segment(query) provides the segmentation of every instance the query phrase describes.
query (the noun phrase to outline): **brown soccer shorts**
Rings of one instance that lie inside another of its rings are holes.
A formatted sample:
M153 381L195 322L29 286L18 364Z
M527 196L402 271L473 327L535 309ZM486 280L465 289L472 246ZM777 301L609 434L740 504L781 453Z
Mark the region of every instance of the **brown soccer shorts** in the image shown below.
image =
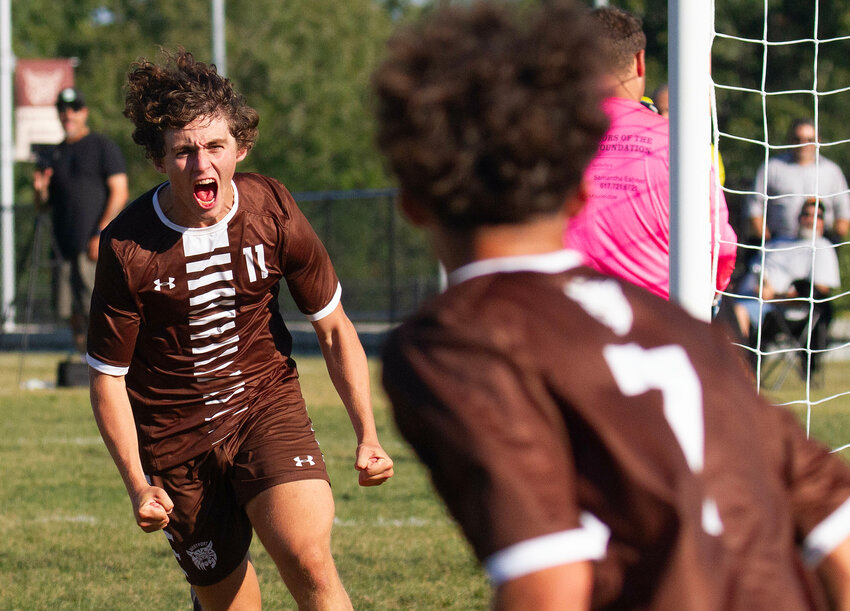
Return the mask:
M149 476L151 484L163 488L175 504L165 534L189 583L201 586L216 584L238 567L248 551L252 536L252 526L244 510L244 504L261 492L276 485L299 480L316 479L329 480L323 459L298 384L288 383L273 397L249 408L237 429L213 449L181 465Z

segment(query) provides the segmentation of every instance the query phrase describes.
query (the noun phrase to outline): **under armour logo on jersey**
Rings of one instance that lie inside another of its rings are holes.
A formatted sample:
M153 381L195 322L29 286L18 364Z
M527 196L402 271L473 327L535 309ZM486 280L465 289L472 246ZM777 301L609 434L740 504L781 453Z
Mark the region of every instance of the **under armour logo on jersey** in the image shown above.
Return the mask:
M167 282L162 282L159 278L154 281L156 291L161 291L164 286L167 289L171 289L175 288L175 277L169 277Z
M313 466L317 463L314 462L313 456L307 454L307 457L303 459L299 456L295 457L293 459L296 464L296 466L301 467L306 464Z

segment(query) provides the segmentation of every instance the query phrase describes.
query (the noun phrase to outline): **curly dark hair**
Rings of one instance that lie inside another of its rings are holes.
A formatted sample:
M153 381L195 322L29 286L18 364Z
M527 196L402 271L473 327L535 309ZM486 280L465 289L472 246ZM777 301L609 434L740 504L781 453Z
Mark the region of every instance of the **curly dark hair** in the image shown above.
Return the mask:
M620 74L629 69L636 54L646 48L646 36L643 30L642 20L634 14L626 10L614 7L601 7L591 11L591 18L595 23L602 41L605 58L612 73Z
M387 58L372 76L377 99L378 143L404 190L448 227L464 230L478 226L522 222L539 214L560 210L567 196L576 189L609 123L601 108L599 49L585 9L572 2L552 2L537 10L524 10L484 1L467 8L451 7L437 12L423 22L402 29L390 40Z
M215 66L195 61L193 55L181 48L173 55L163 49L164 65L160 66L142 57L134 63L128 75L128 88L125 99L124 115L132 121L135 127L132 137L136 143L144 147L148 158L159 162L164 156L164 132L171 128L179 129L187 125L200 116L223 117L227 119L231 131L240 149L251 150L257 138L259 117L257 112L247 104L242 95L236 92L230 80L218 74Z

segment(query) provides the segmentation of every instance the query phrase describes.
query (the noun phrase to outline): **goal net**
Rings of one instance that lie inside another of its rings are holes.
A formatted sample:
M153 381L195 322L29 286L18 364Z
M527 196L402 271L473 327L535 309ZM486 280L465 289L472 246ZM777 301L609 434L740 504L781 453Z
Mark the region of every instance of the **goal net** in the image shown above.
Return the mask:
M802 2L792 3L763 0L715 0L712 45L712 94L713 142L727 173L723 186L731 216L737 218L738 262L732 282L722 296L723 309L739 334L739 345L754 371L755 384L775 402L803 410L809 432L820 415L850 407L850 384L842 373L849 369L850 300L844 286L850 286L850 223L850 196L843 170L850 171L850 124L845 117L850 95L850 70L844 68L850 49L850 10L839 3ZM837 451L850 447L850 433L845 432L843 441L828 441Z

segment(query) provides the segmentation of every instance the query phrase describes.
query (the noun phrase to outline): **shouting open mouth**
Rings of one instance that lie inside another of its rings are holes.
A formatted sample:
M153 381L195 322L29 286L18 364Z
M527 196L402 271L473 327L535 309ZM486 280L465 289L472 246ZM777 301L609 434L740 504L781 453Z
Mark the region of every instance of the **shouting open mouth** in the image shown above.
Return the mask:
M218 186L216 180L211 178L196 181L194 185L194 196L196 201L200 207L206 210L211 209L214 205L216 201Z

